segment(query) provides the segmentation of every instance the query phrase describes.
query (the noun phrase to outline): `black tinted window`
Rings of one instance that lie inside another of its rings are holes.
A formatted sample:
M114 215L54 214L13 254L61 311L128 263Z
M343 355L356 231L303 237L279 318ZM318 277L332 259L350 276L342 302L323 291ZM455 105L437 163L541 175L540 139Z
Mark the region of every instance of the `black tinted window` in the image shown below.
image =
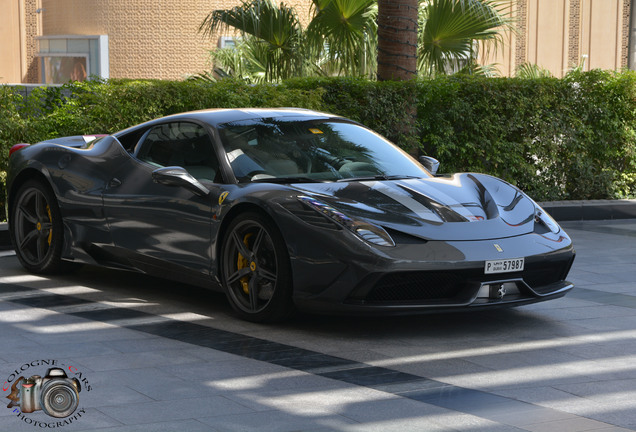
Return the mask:
M228 123L219 128L224 147L232 168L237 178L241 181L267 180L267 178L304 177L308 179L327 181L345 180L349 178L384 176L429 177L428 173L413 159L400 149L369 129L347 122L331 120L320 120L304 121L286 118L280 119L260 119Z
M193 123L181 122L176 122L156 126L150 130L141 144L137 154L138 159L157 167L178 166L185 168L191 175L198 179L203 180L217 181L218 167L218 161L215 155L212 142L206 130L201 126Z

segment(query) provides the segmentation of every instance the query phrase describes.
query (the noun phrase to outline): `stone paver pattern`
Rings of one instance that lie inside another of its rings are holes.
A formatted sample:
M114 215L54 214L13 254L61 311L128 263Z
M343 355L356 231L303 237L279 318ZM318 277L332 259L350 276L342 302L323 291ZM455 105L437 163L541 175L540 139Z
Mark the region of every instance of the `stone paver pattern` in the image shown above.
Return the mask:
M236 319L222 294L147 276L86 266L69 275L39 276L26 273L11 252L0 253L0 379L6 389L19 376L44 375L50 362L83 379L77 412L65 419L52 418L41 411L21 414L14 408L0 407L0 431L44 429L106 431L388 431L606 431L636 430L636 220L568 222L562 224L575 242L577 256L569 278L577 287L562 299L517 308L472 313L372 318L300 315L285 323L261 326Z

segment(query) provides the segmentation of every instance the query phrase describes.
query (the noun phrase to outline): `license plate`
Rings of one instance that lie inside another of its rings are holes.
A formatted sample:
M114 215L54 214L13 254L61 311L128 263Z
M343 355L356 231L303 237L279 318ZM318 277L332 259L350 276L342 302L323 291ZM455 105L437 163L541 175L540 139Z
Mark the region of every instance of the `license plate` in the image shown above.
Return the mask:
M503 273L523 271L524 269L524 258L518 258L514 259L508 259L488 261L485 262L484 273L487 274Z

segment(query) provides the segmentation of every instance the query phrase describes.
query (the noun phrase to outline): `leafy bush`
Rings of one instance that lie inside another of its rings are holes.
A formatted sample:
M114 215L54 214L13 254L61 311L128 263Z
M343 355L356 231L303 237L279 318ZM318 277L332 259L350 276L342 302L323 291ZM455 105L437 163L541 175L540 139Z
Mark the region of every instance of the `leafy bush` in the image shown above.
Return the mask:
M585 73L575 72L563 79L549 78L489 78L459 75L415 82L379 82L353 78L309 78L289 80L279 85L249 85L241 81L224 80L214 83L192 81L118 80L85 82L37 89L26 98L17 95L12 87L0 87L0 219L4 216L5 191L4 182L9 146L19 142L35 142L54 137L81 134L111 133L146 120L179 112L208 108L237 107L303 107L335 113L357 120L384 135L411 153L418 150L440 159L443 171L477 171L492 174L517 185L538 200L627 198L636 196L636 74L632 72L613 73L599 70Z
M453 77L422 83L419 100L421 146L440 160L447 171L466 170L491 173L517 185L539 200L623 198L636 195L632 174L636 172L635 128L636 124L636 74L631 72L617 73L596 70L588 73L572 73L564 79L547 78L531 79L508 78L492 79L465 77Z

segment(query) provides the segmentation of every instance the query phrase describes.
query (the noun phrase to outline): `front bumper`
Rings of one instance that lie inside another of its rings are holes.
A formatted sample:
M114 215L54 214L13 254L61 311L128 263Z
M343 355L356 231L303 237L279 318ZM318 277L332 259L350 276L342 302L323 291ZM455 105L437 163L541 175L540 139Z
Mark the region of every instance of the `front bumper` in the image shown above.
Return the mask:
M433 241L419 244L399 245L394 248L383 248L380 254L365 254L360 251L347 257L340 256L338 261L328 260L322 261L323 271L310 270L308 263L295 259L295 270L303 269L314 281L329 277L330 283L322 290L311 289L303 290L304 285L295 285L294 301L299 309L310 312L370 314L405 314L465 310L522 305L563 297L574 285L566 280L575 255L570 239L564 234L558 238L550 238L537 234L530 234L498 240L462 241ZM493 274L484 274L485 260L525 258L525 269L520 272Z
M296 300L296 307L306 312L327 313L337 315L353 314L362 316L371 315L410 315L484 310L489 309L521 306L544 301L556 299L562 297L575 286L566 280L553 285L554 291L548 294L539 296L523 295L513 295L499 299L481 298L476 297L474 301L463 304L442 303L438 304L423 304L413 303L405 304L351 303L332 303L317 298Z

